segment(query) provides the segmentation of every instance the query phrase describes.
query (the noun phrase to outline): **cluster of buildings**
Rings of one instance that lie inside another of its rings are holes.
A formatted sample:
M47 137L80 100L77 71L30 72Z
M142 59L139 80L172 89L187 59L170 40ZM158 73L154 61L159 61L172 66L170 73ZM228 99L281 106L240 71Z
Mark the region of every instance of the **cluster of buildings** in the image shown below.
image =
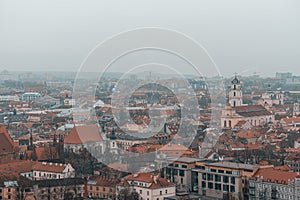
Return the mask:
M300 199L300 109L299 105L300 87L297 91L297 78L291 74L276 74L276 78L266 78L252 77L250 82L246 77L242 79L236 76L228 80L227 94L219 94L215 99L226 99L226 105L210 101L211 96L204 78L189 80L199 102L199 117L188 116L184 118L185 124L180 124L182 107L174 94L166 88L150 84L140 88L129 98L129 105L118 108L111 101L116 82L114 79L99 84L94 101L82 97L76 100L81 106L75 109L69 82L59 80L28 87L11 85L0 94L0 199L136 199L140 200L213 199ZM159 82L182 94L187 82L174 83L168 79ZM163 124L157 118L151 119L148 112L155 112L160 116L168 116ZM144 128L149 126L158 131L149 136ZM128 112L133 123L122 123L122 117L126 117ZM220 115L219 121L212 121L213 109ZM292 79L293 90L286 89L285 85L290 83ZM190 135L194 135L193 141L185 141ZM114 119L117 114L121 119ZM132 85L136 79L131 79ZM187 101L192 98L186 96Z

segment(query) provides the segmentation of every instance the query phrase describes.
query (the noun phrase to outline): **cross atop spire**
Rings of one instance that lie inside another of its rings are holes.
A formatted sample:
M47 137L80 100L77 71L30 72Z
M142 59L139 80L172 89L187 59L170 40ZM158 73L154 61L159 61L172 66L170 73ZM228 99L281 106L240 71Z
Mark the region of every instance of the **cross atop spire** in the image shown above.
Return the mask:
M237 74L239 73L235 72L234 74L236 79L237 78Z

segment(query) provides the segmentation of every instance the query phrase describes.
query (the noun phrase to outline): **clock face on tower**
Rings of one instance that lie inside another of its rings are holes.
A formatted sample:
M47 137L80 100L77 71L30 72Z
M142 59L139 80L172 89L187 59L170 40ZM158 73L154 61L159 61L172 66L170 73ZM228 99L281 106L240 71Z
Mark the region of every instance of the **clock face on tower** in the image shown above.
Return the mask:
M237 78L236 76L232 81L232 84L239 84L240 82Z

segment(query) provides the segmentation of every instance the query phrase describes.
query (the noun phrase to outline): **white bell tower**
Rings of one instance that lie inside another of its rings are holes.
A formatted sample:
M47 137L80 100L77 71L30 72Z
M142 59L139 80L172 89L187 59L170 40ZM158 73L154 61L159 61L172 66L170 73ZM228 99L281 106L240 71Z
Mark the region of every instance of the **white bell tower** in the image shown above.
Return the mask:
M242 88L240 80L238 80L237 76L235 73L235 77L231 82L231 87L229 93L229 103L232 107L241 106L243 105L242 94Z

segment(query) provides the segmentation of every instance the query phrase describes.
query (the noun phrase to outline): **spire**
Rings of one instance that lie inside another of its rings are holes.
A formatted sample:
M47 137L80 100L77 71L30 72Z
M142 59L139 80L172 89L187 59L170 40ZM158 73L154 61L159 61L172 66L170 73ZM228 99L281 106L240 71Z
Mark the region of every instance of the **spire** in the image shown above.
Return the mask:
M237 76L237 75L236 71L234 74L235 74L233 81L232 79L232 84L239 84L240 82L240 81Z

